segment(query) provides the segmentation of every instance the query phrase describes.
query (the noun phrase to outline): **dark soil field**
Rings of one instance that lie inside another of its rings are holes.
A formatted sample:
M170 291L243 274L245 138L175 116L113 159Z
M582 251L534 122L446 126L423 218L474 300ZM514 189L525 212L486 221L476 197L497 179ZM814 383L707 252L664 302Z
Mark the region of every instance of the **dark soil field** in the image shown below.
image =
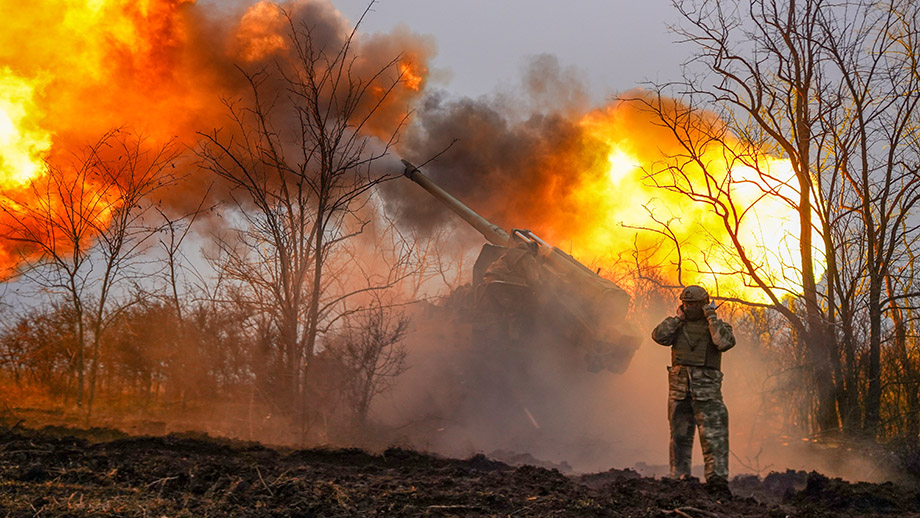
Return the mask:
M762 479L752 476L735 478L730 485L734 496L717 495L695 480L685 481L645 478L630 470L568 476L556 470L526 465L512 466L480 456L458 461L395 448L376 455L354 449L271 449L258 444L224 441L201 436L130 437L108 430L45 429L41 431L0 428L0 517L68 516L180 517L393 516L536 516L725 517L920 516L920 494L917 489L887 484L853 484L806 472L773 473Z

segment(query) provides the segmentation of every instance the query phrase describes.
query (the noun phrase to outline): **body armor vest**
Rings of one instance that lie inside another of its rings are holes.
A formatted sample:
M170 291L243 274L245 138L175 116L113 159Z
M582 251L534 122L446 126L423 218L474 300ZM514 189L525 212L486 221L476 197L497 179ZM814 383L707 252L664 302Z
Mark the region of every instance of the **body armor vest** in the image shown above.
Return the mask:
M685 321L678 330L671 348L672 358L672 365L680 365L703 366L720 370L721 364L721 353L716 347L712 340L707 319L701 319L692 321Z

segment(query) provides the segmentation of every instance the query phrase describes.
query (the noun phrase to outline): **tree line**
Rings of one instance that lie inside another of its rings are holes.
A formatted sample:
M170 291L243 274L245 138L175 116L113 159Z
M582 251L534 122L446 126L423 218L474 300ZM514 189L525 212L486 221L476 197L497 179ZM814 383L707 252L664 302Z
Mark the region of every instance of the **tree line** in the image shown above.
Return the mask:
M305 441L328 432L330 420L361 428L371 401L406 368L403 341L408 329L403 292L417 292L431 273L424 249L375 209L374 187L393 178L392 171L381 171L378 162L387 155L406 118L389 121L380 113L403 78L398 55L367 76L357 73L352 32L335 48L315 38L312 26L289 19L293 59L278 61L276 68L241 72L249 87L248 97L224 100L232 123L222 129L201 133L199 145L186 151L175 142L155 145L130 128L119 128L66 158L47 159L47 173L21 191L6 192L0 207L6 214L2 235L20 253L19 283L37 287L42 305L8 319L0 340L4 382L35 389L92 417L101 397L110 404L205 406L216 401L257 400L264 413L278 416ZM208 174L212 185L196 199L184 200L185 212L164 205L163 201L182 189L190 174ZM205 245L194 226L217 228ZM203 257L188 257L191 245L208 248Z

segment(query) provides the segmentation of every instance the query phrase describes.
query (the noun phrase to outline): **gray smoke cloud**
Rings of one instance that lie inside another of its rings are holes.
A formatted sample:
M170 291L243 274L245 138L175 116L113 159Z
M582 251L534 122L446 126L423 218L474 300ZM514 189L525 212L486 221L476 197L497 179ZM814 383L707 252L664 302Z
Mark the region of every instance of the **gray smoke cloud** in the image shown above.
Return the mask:
M416 107L411 125L399 145L399 154L417 165L430 161L421 170L449 192L499 226L525 228L533 225L541 213L540 204L564 196L567 186L553 180L558 175L580 170L603 158L600 154L584 147L584 139L576 119L587 107L587 96L576 71L562 68L554 56L542 55L533 59L525 69L520 92L502 93L476 99L454 97L444 90L429 92ZM403 223L427 232L447 222L447 211L426 193L404 182L392 182L381 191L391 210L399 207ZM564 163L558 162L560 156L571 157Z

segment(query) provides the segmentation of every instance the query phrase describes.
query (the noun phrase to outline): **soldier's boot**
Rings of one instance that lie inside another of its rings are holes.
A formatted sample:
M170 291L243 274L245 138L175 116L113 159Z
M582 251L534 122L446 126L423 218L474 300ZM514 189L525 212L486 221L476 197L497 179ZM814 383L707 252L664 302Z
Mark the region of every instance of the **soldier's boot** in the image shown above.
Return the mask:
M691 476L691 462L695 428L691 399L669 400L669 419L671 435L670 448L670 464L671 478L686 478Z
M709 494L718 501L723 502L731 501L733 497L727 480L719 476L713 476L707 480L705 487Z

